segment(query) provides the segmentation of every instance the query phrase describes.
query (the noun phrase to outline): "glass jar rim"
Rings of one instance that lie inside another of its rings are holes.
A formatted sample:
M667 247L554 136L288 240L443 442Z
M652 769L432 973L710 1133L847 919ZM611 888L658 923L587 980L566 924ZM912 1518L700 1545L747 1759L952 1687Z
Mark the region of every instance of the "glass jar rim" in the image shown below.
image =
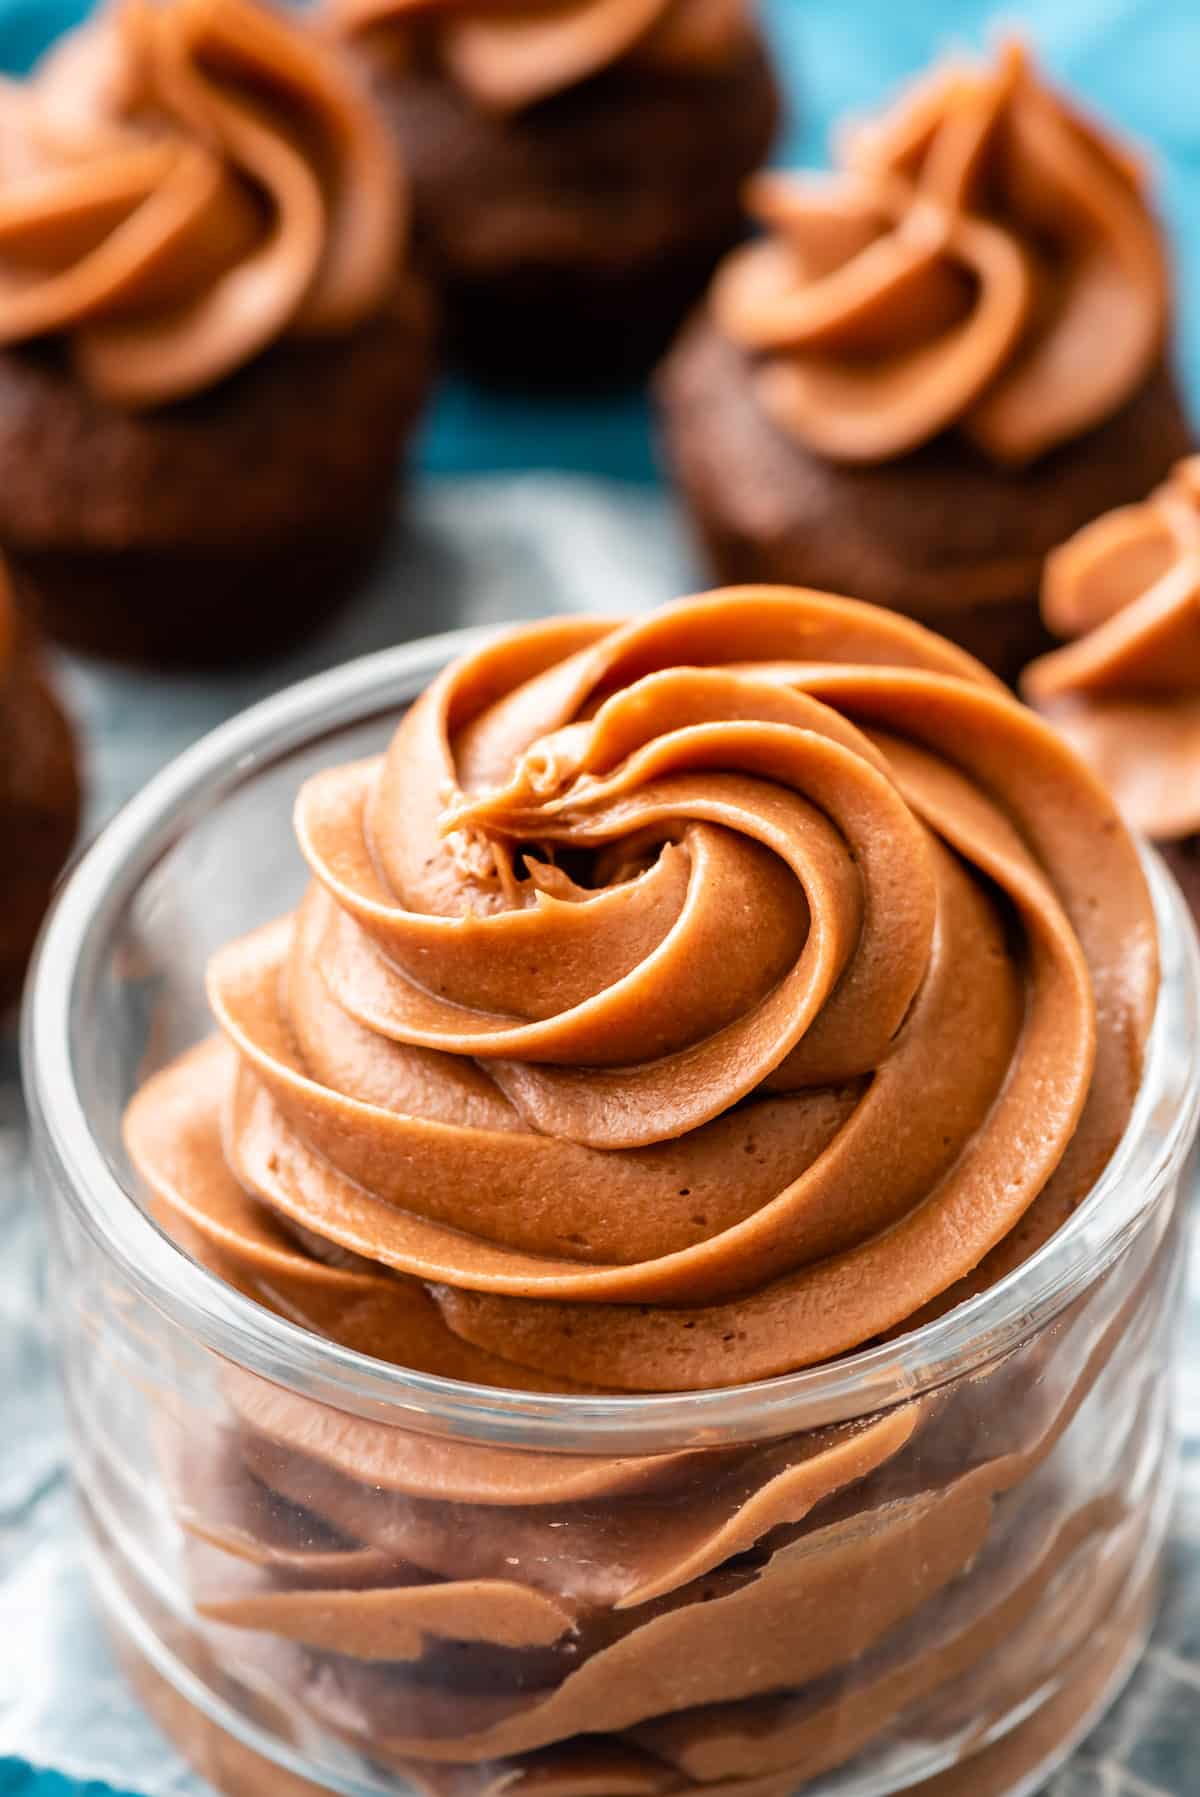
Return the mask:
M295 1392L381 1422L544 1452L645 1454L755 1439L866 1416L930 1391L1001 1356L1047 1324L1114 1259L1161 1195L1178 1179L1200 1115L1200 943L1178 887L1155 852L1145 851L1159 931L1163 974L1141 1088L1123 1139L1091 1192L1048 1242L994 1285L915 1330L827 1363L751 1384L680 1393L597 1396L529 1394L474 1385L382 1362L313 1334L246 1297L187 1254L147 1213L114 1172L88 1123L75 1076L72 1037L85 984L100 962L108 935L147 873L194 822L275 762L341 729L400 712L448 661L486 641L494 631L475 629L447 633L360 658L284 689L221 725L165 766L106 826L66 878L44 926L28 982L22 1025L22 1066L36 1146L91 1239L143 1299L221 1356Z

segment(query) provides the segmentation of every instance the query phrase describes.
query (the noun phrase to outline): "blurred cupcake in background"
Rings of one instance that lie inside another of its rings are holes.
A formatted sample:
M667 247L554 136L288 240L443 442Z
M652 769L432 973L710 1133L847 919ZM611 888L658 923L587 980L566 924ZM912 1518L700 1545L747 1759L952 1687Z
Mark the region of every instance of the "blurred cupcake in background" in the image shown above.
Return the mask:
M747 0L325 0L333 28L361 54L397 131L412 178L419 246L441 293L450 350L479 375L510 384L606 386L645 374L701 292L718 258L746 232L741 186L768 155L780 108L771 66Z
M1021 682L1024 696L1064 735L1114 795L1128 823L1160 846L1200 917L1200 455L1180 462L1167 481L1142 503L1119 508L1082 529L1048 558L1042 594L1043 617L1055 636L1071 640L1028 666Z
M1045 554L1099 512L1142 495L1192 443L1168 359L1168 260L1139 164L1128 150L1044 83L1020 44L1007 43L990 65L950 62L904 94L888 114L842 134L833 175L762 174L748 194L764 235L730 255L717 272L707 304L666 362L659 384L668 454L718 575L727 581L787 581L829 588L899 609L951 636L1010 679L1045 644L1036 598Z
M25 968L56 880L72 847L79 821L80 791L73 733L47 681L30 630L17 617L7 577L0 568L0 885L4 902L0 909L0 1024L6 1023L21 989Z
M252 0L122 0L58 45L27 80L0 89L0 536L21 598L60 639L98 653L167 662L234 663L286 646L345 597L379 545L392 508L396 467L429 385L432 334L428 297L405 268L406 191L393 140L346 58L302 24Z

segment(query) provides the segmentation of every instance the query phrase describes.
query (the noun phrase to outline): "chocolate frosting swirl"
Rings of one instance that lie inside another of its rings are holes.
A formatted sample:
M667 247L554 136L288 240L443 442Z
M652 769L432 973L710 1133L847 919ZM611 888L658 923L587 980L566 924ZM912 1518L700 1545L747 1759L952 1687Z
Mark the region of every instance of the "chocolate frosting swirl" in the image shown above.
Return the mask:
M881 462L904 454L953 426L997 464L1023 465L1105 420L1133 394L1162 353L1168 288L1164 250L1138 167L1127 150L1043 83L1020 45L1008 44L991 67L952 63L910 90L888 115L844 134L833 176L763 174L751 186L750 204L769 234L731 255L715 281L712 304L720 327L759 361L756 377L762 405L780 427L823 455L848 462Z
M548 0L381 0L331 0L334 28L350 37L385 34L391 59L429 57L480 106L500 112L516 112L573 86L625 59L650 67L702 70L726 64L750 33L750 0Z
M63 336L81 376L99 396L128 408L161 405L211 386L287 333L319 335L346 333L382 308L392 287L405 227L402 179L385 128L339 55L298 24L255 0L122 0L50 53L27 83L6 85L0 98L0 345Z
M641 621L565 619L518 629L450 667L403 718L385 756L319 774L299 795L296 835L315 877L298 911L217 955L209 992L223 1034L150 1080L131 1104L126 1130L133 1159L180 1230L232 1282L335 1338L413 1367L515 1387L686 1390L769 1376L834 1356L951 1304L1026 1256L1077 1205L1107 1161L1129 1115L1156 990L1155 930L1135 850L1102 791L1059 739L968 657L906 620L846 601L785 589L735 589L679 603Z
M1054 723L1113 791L1130 825L1161 841L1180 840L1200 830L1200 456L1178 462L1169 479L1143 503L1115 509L1078 532L1047 559L1042 592L1042 610L1048 628L1070 642L1029 665L1021 681L1026 697Z

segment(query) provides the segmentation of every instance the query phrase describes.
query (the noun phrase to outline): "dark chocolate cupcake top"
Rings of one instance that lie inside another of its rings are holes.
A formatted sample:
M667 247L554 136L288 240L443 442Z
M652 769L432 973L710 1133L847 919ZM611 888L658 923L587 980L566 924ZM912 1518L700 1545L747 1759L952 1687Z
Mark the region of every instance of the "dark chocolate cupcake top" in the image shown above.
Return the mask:
M1047 559L1041 605L1047 626L1067 644L1030 664L1021 680L1025 696L1062 732L1111 789L1130 825L1159 841L1178 841L1200 832L1200 456L1180 461L1167 481L1142 503L1120 508L1086 526Z
M368 37L385 46L391 66L401 73L406 64L437 67L483 107L501 112L517 111L564 90L625 59L644 67L696 70L723 66L745 43L751 31L751 0L330 0L335 29L353 38Z
M10 578L6 570L0 565L0 681L2 681L15 653L17 641L17 623Z
M1136 852L1103 791L1057 736L968 657L909 622L862 605L788 589L739 589L679 603L641 621L566 620L521 628L451 666L403 718L386 755L319 775L299 795L296 834L315 877L299 910L217 955L209 992L223 1034L148 1082L128 1112L130 1151L174 1227L226 1278L323 1332L414 1368L525 1388L697 1389L768 1376L828 1359L955 1302L1024 1259L1075 1208L1107 1162L1131 1111L1157 986L1155 931Z
M382 309L392 288L406 228L402 178L385 128L337 51L259 0L121 0L57 46L25 83L9 84L0 98L0 345L50 337L64 340L82 379L102 397L127 407L158 406L211 386L286 334L345 333Z
M952 426L997 464L1022 465L1100 424L1132 396L1162 354L1168 311L1167 260L1138 164L1124 146L1045 84L1020 46L1009 43L990 66L950 63L904 95L891 113L843 134L834 175L764 174L751 185L751 209L768 229L764 238L732 254L715 279L712 305L719 325L756 360L760 401L777 425L823 455L849 462L880 462L905 454Z

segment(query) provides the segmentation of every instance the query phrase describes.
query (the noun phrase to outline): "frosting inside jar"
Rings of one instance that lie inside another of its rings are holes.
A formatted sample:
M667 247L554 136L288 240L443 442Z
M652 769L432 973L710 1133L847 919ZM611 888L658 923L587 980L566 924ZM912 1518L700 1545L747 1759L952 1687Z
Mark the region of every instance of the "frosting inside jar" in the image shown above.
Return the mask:
M1142 503L1116 509L1086 526L1047 559L1041 607L1047 626L1067 644L1029 664L1021 681L1026 698L1048 717L1109 786L1131 826L1160 841L1179 841L1200 828L1200 456L1178 462L1169 479Z
M1135 1096L1158 977L1154 925L1136 852L1104 793L1055 734L963 653L897 616L815 593L747 587L684 601L638 621L566 619L518 628L448 668L406 714L382 757L322 772L300 792L295 831L314 878L298 911L217 954L209 994L222 1033L148 1080L129 1108L126 1139L168 1227L232 1284L334 1339L413 1368L514 1388L661 1391L716 1387L808 1366L915 1323L997 1278L1046 1238L1082 1199L1113 1152Z
M392 289L405 229L405 204L400 171L384 125L340 56L297 22L255 0L121 0L52 51L27 82L8 84L0 98L0 345L64 338L80 376L100 397L131 409L161 405L208 388L287 334L332 335L348 332L383 308Z
M1138 389L1161 355L1167 320L1168 282L1164 249L1136 160L1105 129L1081 115L1041 80L1023 47L1005 46L991 67L952 62L907 92L887 115L842 134L831 176L765 173L751 184L750 208L767 230L761 239L733 253L716 277L711 300L718 325L753 357L760 403L779 428L824 456L853 463L883 462L906 453L953 427L997 465L1024 465L1108 419Z
M746 43L751 31L751 0L533 0L391 0L331 0L335 28L351 37L385 35L390 62L403 68L406 56L416 62L429 59L481 106L501 112L516 112L573 86L625 59L649 67L698 71L721 67Z

